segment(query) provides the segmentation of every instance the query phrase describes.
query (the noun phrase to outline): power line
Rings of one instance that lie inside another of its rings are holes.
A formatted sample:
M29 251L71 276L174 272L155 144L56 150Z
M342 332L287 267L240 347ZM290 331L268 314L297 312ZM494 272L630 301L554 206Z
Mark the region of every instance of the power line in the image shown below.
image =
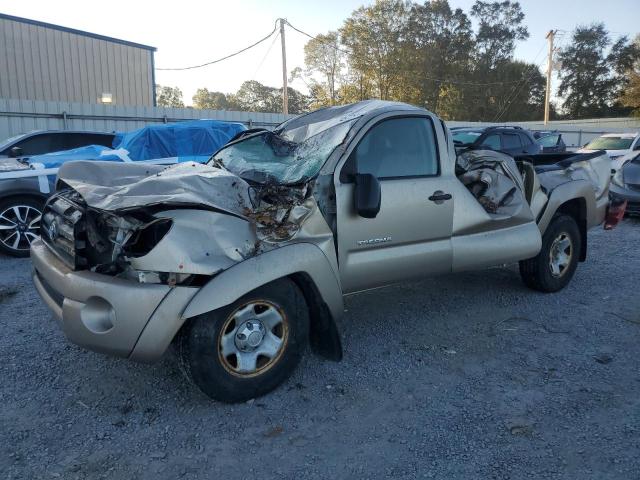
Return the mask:
M530 67L532 71L528 78L524 76L519 85L515 85L514 88L507 98L507 101L504 106L495 117L494 122L497 122L508 110L513 102L516 100L517 96L524 85L532 79L537 71L539 74L539 69L542 63L542 62L536 64L535 63ZM536 61L544 49L545 45L544 43L534 58L534 62Z
M258 65L256 69L251 78L254 79L266 60L273 47L280 35L278 31L274 37L272 42L271 43L264 56Z
M221 58L204 63L203 64L186 67L168 68L156 68L156 70L163 71L179 71L190 70L200 68L220 62L228 59L238 55L256 46L265 41L269 38L276 32L277 26L277 21L272 31L266 36L262 38L256 42L242 49L231 54L225 56Z
M294 30L301 34L306 36L310 38L333 48L336 50L348 55L352 55L349 51L341 48L331 43L322 40L317 37L303 31L294 26L287 20L285 20L286 24Z

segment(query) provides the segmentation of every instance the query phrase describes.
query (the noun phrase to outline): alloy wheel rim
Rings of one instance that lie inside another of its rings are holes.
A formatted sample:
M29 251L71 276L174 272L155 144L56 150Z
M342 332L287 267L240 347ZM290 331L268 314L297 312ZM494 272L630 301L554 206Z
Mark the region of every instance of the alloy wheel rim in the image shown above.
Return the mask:
M262 374L278 362L287 344L289 335L288 320L281 308L270 302L261 300L248 302L237 309L227 318L220 332L218 343L218 354L223 367L231 374L242 377L250 377Z
M41 213L38 209L27 205L13 205L0 212L0 242L6 247L12 250L19 251L25 251L29 250L32 241L38 238L38 232L40 227Z
M549 254L549 264L552 276L558 278L563 276L567 271L572 259L573 251L573 247L571 239L567 233L562 232L552 242Z

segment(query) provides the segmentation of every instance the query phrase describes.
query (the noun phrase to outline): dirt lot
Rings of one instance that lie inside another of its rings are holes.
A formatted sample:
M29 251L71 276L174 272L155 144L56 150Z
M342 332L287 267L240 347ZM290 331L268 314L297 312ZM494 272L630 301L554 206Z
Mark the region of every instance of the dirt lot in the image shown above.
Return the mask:
M346 359L336 364L309 355L290 381L271 395L234 406L212 402L184 380L171 354L159 365L147 366L101 356L68 344L38 298L29 278L30 261L0 257L0 405L0 470L3 478L125 479L138 478L489 478L640 478L640 222L627 221L613 232L592 231L587 263L581 264L569 289L551 296L526 290L513 267L426 280L350 297L342 327Z

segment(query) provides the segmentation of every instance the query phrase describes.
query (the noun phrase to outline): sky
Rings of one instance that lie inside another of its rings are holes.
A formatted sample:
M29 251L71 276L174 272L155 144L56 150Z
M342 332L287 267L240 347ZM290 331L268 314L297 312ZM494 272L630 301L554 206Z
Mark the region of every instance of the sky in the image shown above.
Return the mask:
M157 47L155 62L157 68L190 66L222 57L253 43L271 32L277 19L282 17L301 30L314 35L339 28L352 11L373 2L366 0L212 0L207 1L183 0L177 2L137 0L84 1L68 0L0 0L0 12L56 24ZM576 26L601 21L615 36L625 34L632 36L640 32L638 21L639 0L610 0L606 3L599 0L520 0L530 38L518 44L514 57L545 67L546 44L545 35L551 28L568 32L556 42L561 46L570 39L570 33ZM183 91L185 103L189 104L197 88L205 87L212 91L235 92L244 80L256 80L267 85L279 87L282 82L280 39L274 37L243 54L215 65L183 72L156 71L156 82L161 85L178 86ZM288 28L286 32L287 66L289 71L296 67L304 67L304 45L308 38ZM475 0L449 0L452 7L468 11ZM297 79L291 86L305 92L305 84Z

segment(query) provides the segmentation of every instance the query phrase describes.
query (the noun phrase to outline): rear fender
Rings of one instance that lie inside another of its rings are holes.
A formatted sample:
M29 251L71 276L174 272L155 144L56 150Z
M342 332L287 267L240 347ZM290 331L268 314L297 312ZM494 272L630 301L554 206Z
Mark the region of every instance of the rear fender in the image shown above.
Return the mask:
M598 223L596 216L596 205L594 191L591 182L584 180L575 180L558 186L550 193L548 202L538 222L538 226L542 235L544 234L555 214L560 213L571 215L578 225L581 236L582 244L582 248L580 254L580 261L586 260L587 244L587 229L591 226Z

